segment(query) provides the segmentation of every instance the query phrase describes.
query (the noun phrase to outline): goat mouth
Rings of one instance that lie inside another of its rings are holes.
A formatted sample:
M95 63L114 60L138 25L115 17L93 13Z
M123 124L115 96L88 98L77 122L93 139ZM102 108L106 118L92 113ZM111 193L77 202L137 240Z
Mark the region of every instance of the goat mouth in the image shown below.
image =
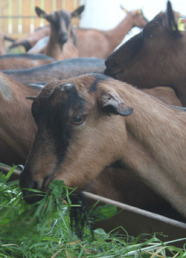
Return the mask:
M123 71L123 70L116 71L116 72L109 68L106 68L104 72L105 75L108 75L114 78L117 78L118 76L119 75L124 72Z
M65 44L68 40L68 38L66 37L61 37L61 39L60 37L58 41L59 43L61 45Z
M43 192L37 191L39 192L32 191L32 189L21 189L22 191L24 201L28 204L33 204L43 199L45 195L45 193Z

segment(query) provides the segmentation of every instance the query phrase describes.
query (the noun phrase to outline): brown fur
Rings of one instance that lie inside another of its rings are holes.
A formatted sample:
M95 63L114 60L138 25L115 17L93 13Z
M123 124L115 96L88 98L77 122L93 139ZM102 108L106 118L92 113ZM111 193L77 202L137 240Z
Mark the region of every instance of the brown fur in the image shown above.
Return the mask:
M154 87L156 88L148 89L141 89L142 91L147 93L160 99L171 105L178 106L182 106L182 104L181 102L176 95L174 90L172 88L168 87Z
M30 113L30 109L31 101L24 98L27 96L37 95L38 90L34 90L9 79L5 76L1 75L1 85L4 85L3 82L7 82L4 84L9 87L5 92L12 97L7 102L3 96L3 108L1 111L1 119L0 154L0 161L10 165L17 164L24 164L29 150L31 147L35 133L35 125ZM107 168L94 180L86 187L87 191L109 198L145 209L162 213L165 215L164 211L167 210L167 204L156 194L132 174L122 169L111 168ZM44 176L45 172L52 164L54 157L52 154L54 150L49 154L45 153L45 149L44 147L41 154L45 154L45 163L36 163L34 170L40 170L40 180ZM5 109L8 104L9 110ZM20 104L14 104L18 102ZM1 93L2 91L2 86L1 87Z
M140 91L129 85L110 78L103 80L95 76L87 75L64 81L56 81L47 85L42 91L37 101L43 98L45 99L50 96L54 107L58 101L58 97L64 94L70 94L70 91L66 92L60 91L60 85L67 83L75 83L79 96L86 100L85 121L80 125L73 128L74 136L61 163L53 154L54 142L54 138L48 137L48 129L42 131L42 139L37 135L35 143L27 162L24 171L21 176L21 187L30 187L35 181L39 189L46 190L49 183L53 178L65 181L66 185L73 187L77 187L81 189L89 183L101 173L105 167L118 160L123 164L127 171L132 172L140 178L150 187L166 200L184 216L186 217L186 193L185 189L186 181L186 169L185 157L186 135L185 129L186 113L168 106L159 100ZM52 157L53 161L41 174L37 169L38 165L44 162L46 155ZM131 114L129 106L134 109L133 114L125 118L123 116L111 114L121 112ZM96 80L98 85L94 93L88 90L95 82ZM76 115L80 116L77 107L75 111L71 110L71 113L76 112ZM104 109L108 105L114 109ZM42 154L43 147L45 150L45 155ZM45 145L46 141L51 144ZM29 181L25 179L29 176Z
M124 169L114 168L105 168L101 174L97 177L86 187L86 191L88 191L108 198L124 203L137 207L144 208L150 210L156 210L158 206L162 207L161 203L165 205L165 201L148 187L148 186L131 173Z
M180 100L183 106L186 106L185 75L186 60L185 58L186 48L185 50L186 42L186 31L179 31L177 23L178 18L180 18L180 14L173 11L169 2L168 1L167 11L166 13L162 12L155 17L151 22L147 23L142 32L130 39L111 55L110 55L106 61L106 67L105 74L109 75L115 78L129 83L140 88L152 88L158 86L165 86L172 87Z
M38 59L32 59L31 54L29 58L29 55L28 58L22 58L17 55L12 54L12 57L2 58L0 58L0 70L20 69L27 68L32 68L38 66L40 66L46 64L52 63L56 60L54 59L48 59L50 58L43 59L39 59L39 56Z
M68 45L66 42L65 44L61 46L56 40L57 39L56 32L55 34L53 28L51 31L50 37L48 43L44 49L39 52L42 53L43 53L49 56L53 57L57 60L63 60L69 58L78 57L78 51L76 47L73 43L73 39L71 37L68 41ZM29 52L32 53L32 51Z
M125 18L114 28L112 29L107 31L94 29L86 29L76 28L77 40L77 45L80 57L97 57L106 58L119 44L131 29L135 26L140 27L140 28L144 27L147 22L147 21L142 14L143 13L139 13L139 10L135 10L127 13Z
M44 37L49 35L50 33L50 27L48 26L43 26L45 27L40 27L35 30L34 32L30 33L25 37L17 40L10 46L10 49L17 47L21 45L25 46L26 51L27 51L32 47L41 39Z
M51 80L55 78L58 79L65 79L92 72L103 73L105 68L104 59L96 58L71 58L57 62L54 62L48 65L45 65L34 68L28 69L14 70L2 71L12 78L24 83L29 83L46 82Z
M26 157L29 151L31 145L33 141L36 128L33 118L30 111L31 104L31 100L26 100L26 97L35 95L37 91L9 78L9 77L2 73L0 73L0 101L1 105L0 112L0 162L12 165L15 164L19 164L25 162Z

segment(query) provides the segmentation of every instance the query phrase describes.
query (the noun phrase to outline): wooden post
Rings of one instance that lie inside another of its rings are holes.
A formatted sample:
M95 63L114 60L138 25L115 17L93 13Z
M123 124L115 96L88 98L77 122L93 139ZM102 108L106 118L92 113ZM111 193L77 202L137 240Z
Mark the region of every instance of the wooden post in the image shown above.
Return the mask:
M19 14L18 23L18 33L21 34L22 32L22 14L23 16L22 11L22 0L19 0L18 5L18 16Z
M65 9L66 9L66 0L62 0L62 8Z
M41 0L41 9L45 10L44 1L45 0ZM41 18L40 23L40 27L43 27L44 25L44 18Z
M35 0L31 0L31 11L30 26L30 31L31 33L34 32L35 26L35 18L34 20L35 12Z
M56 0L53 0L52 3L52 10L55 11L56 9Z
M11 34L12 34L12 0L9 0L8 3L8 17L9 15L8 22L8 33Z

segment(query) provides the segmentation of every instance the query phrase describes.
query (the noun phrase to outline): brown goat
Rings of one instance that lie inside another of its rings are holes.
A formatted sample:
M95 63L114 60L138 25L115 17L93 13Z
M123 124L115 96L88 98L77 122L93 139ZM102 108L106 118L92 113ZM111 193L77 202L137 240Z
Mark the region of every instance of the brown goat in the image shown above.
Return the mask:
M10 128L9 130L6 130L7 135L6 138L11 140L9 141L11 142L3 144L4 132L1 136L0 151L0 162L6 163L10 165L21 163L25 163L26 157L28 155L28 151L31 146L35 132L33 129L33 120L30 116L31 101L25 100L27 96L37 95L41 88L39 87L29 87L7 77L7 75L0 73L0 93L2 98L1 105L2 103L1 114L1 120L0 133L5 129L2 128ZM90 58L90 63L89 60L81 58L80 60L81 62L77 62L78 59L72 60L71 64L65 66L65 70L61 65L59 70L63 70L66 74L61 77L68 78L80 74L79 67L82 73L87 73L94 69L94 64L100 64L97 66L95 66L95 70L99 70L98 66L103 70L104 60L101 64L99 59ZM170 90L170 95L165 95L164 100L172 105L180 105L177 99ZM38 74L33 73L29 75L24 69L23 74L28 78L29 76L37 79L41 79L41 77L37 77L37 75L45 73L38 68ZM4 93L12 91L12 97L7 102L4 98ZM162 95L162 88L153 89L153 95ZM19 136L19 138L16 137L17 133L16 131L20 131L18 127L21 123L21 128L22 132ZM53 71L59 78L57 70L50 68L49 71ZM16 80L23 75L18 73ZM32 137L30 137L31 133L27 128L31 128L32 133ZM24 115L30 119L23 119ZM15 128L14 129L14 133L11 132L11 128ZM19 101L19 105L17 105L15 101ZM11 143L12 137L14 137L14 141ZM69 60L65 60L65 62L69 63ZM76 61L77 63L77 68L75 65ZM70 70L70 74L66 72ZM14 113L14 112L16 112L16 117Z
M93 74L62 81L55 81L48 84L34 101L32 107L32 113L37 124L38 128L33 146L29 155L23 172L20 179L20 188L34 188L46 191L49 183L54 179L64 180L66 186L75 187L81 189L101 173L103 169L117 161L118 165L136 175L163 197L186 218L186 163L185 158L186 134L185 130L186 122L186 113L168 106L159 100L127 84L99 74ZM35 200L33 196L24 189L23 193L27 201Z
M53 63L41 66L28 69L8 70L6 70L2 71L10 77L21 82L26 83L30 83L47 82L54 78L59 79L65 79L92 72L100 73L104 73L105 68L104 59L98 58L70 58L65 60L54 62Z
M186 32L182 31L184 24L180 29L180 22L184 22L178 13L173 12L171 4L168 0L166 13L161 12L150 22L144 27L143 31L138 34L129 40L111 55L110 55L106 61L106 67L105 74L109 75L119 80L127 82L136 86L139 88L152 88L158 86L165 86L172 87L175 91L176 94L181 101L183 106L186 106L185 74L186 64L186 59L184 55L186 52Z
M11 165L16 164L24 164L29 151L34 140L34 136L36 131L36 126L32 116L31 115L31 101L25 98L29 96L34 96L38 94L41 88L36 88L28 87L9 78L0 72L0 96L2 107L1 105L0 118L1 122L0 127L0 162L2 162ZM136 178L120 169L110 168L103 171L104 172L86 187L88 191L119 201L140 207L152 210L158 206L162 207L160 197L153 193L149 188ZM133 189L133 191L128 191L130 182L130 190ZM124 179L125 183L120 184ZM163 207L165 207L165 202L163 202ZM114 175L117 171L117 177ZM139 199L135 199L137 195Z
M68 59L41 66L28 69L7 70L3 70L3 72L12 78L23 83L29 84L33 83L37 83L44 84L49 81L53 79L55 74L55 79L60 79L60 80L69 78L73 77L92 72L100 73L104 73L105 68L104 59L98 58L70 58ZM160 98L166 102L171 105L181 106L180 100L176 97L175 92L170 88L166 87L157 87L152 89L144 89L142 90L154 96Z
M1 119L0 128L0 162L6 163L10 165L22 163L24 164L30 148L34 139L35 130L33 130L35 124L31 115L31 101L25 98L29 96L34 96L38 94L40 90L40 87L35 87L27 86L23 84L18 82L21 76L25 76L28 81L28 77L33 78L37 80L42 80L47 81L54 77L54 75L59 78L59 72L63 71L61 74L62 78L67 78L78 75L84 73L88 73L92 71L103 72L104 70L104 60L100 59L88 58L83 58L79 59L67 60L62 61L66 64L61 64L61 62L55 62L60 64L56 66L49 66L48 70L44 72L41 66L34 70L36 72L29 74L25 68L22 72L17 74L17 78L11 80L10 76L0 73L0 90L1 102L0 121ZM9 94L11 98L7 99L5 94ZM45 75L45 77L41 77ZM16 72L17 70L13 71Z
M10 165L17 164L24 164L29 151L34 140L34 136L36 131L36 127L30 111L31 109L31 101L25 99L27 97L39 94L40 88L34 88L26 86L10 79L6 76L0 73L0 91L2 107L0 114L1 121L0 132L0 162L2 162ZM109 198L145 209L158 212L164 215L170 215L177 219L182 219L170 209L170 207L167 208L167 203L163 200L137 178L123 169L111 168L107 168L94 180L86 187L86 190L103 196Z
M133 10L135 11L127 12L127 13L125 18L114 28L110 30L87 29L76 28L77 40L77 45L80 57L99 57L104 58L108 57L109 53L110 55L114 49L120 44L123 39L132 28L136 26L142 28L146 25L147 21L143 14L141 10Z
M53 57L57 60L61 60L72 57L77 57L78 53L76 45L76 35L74 31L73 27L71 23L72 18L79 16L83 11L84 10L84 6L80 6L79 8L70 13L64 10L57 11L50 13L52 14L48 14L43 10L42 10L38 7L34 8L38 16L41 17L45 18L50 24L50 35L49 40L46 46L40 52L52 57ZM33 53L32 49L31 49L27 52L29 53Z
M19 46L23 46L25 49L25 51L27 51L33 47L38 41L44 37L49 35L50 33L50 26L47 25L47 26L37 28L34 32L30 33L26 36L23 38L19 39L12 43L9 47L10 50Z
M121 42L126 35L132 28L136 26L142 28L144 27L147 22L146 18L143 15L142 11L138 9L127 13L126 17L114 28L110 30L87 29L83 29L79 27L74 28L76 33L77 39L78 57L97 57L106 58ZM31 46L33 47L37 42L32 43L32 38L37 38L42 40L29 52L35 51L39 51L43 44L47 44L47 38L44 40L43 38L48 36L50 33L50 27L43 29L46 34L42 37L38 38L37 34L38 34L39 30L35 32L33 36L31 35L30 36L12 44L11 48L20 44L26 47L26 51ZM35 33L37 37L34 37ZM34 52L37 53L39 52Z
M57 60L55 60L55 59L42 54L6 54L8 55L4 55L0 56L0 70L18 69L29 68L30 68L46 64L52 63Z
M153 87L155 88L145 89L141 89L142 91L147 93L160 99L170 105L177 106L182 106L182 104L178 97L176 95L174 90L170 87Z
M36 129L36 126L30 111L31 105L30 101L25 99L26 97L36 95L39 91L39 89L31 87L29 87L9 78L6 74L0 73L0 101L1 105L0 112L0 162L2 162L10 165L24 163L27 155L33 142Z

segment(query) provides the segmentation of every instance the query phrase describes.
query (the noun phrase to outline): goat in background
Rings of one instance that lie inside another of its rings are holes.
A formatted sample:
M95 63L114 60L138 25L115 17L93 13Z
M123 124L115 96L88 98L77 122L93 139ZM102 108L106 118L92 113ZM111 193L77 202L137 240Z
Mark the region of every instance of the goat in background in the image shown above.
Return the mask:
M142 10L138 9L133 11L128 11L127 12L125 8L126 15L122 21L114 28L110 30L103 30L84 28L77 27L75 30L77 35L77 47L79 52L79 56L82 57L94 57L107 58L120 43L131 29L136 26L140 28L142 28L146 25L147 21L147 20L144 16Z
M28 53L43 53L56 59L56 60L60 60L72 57L78 57L78 51L76 45L76 35L74 31L73 27L71 23L72 18L79 16L83 11L84 10L84 6L80 6L79 8L70 13L64 10L57 11L50 13L52 14L47 14L45 11L38 7L35 7L35 10L38 16L41 17L45 18L50 24L50 33L49 40L46 46L42 49L37 50L37 46L36 46L28 51Z
M29 54L25 53L23 54L11 54L1 55L0 58L0 70L5 70L16 69L14 70L20 69L31 68L42 65L52 63L56 61L55 59L50 57L43 54Z
M127 34L132 28L136 26L142 29L146 25L147 21L143 14L142 10L138 9L133 11L128 11L122 7L126 14L124 18L115 28L108 30L102 30L86 28L74 27L74 31L76 32L78 53L79 57L95 57L106 58L121 42ZM45 26L43 29L41 28L33 33L28 35L27 37L12 44L11 48L19 45L20 44L25 46L26 50L32 51L41 51L42 48L45 47L49 40L50 28ZM31 46L34 48L32 50L28 50L29 46ZM35 42L38 37L38 43Z
M186 66L186 60L185 56L186 52L186 43L185 20L180 14L173 11L170 1L167 2L167 11L159 13L157 16L144 27L143 31L136 35L130 39L108 57L105 63L106 67L105 74L111 76L116 79L127 82L139 88L152 88L158 86L172 87L183 106L186 106L185 74Z

